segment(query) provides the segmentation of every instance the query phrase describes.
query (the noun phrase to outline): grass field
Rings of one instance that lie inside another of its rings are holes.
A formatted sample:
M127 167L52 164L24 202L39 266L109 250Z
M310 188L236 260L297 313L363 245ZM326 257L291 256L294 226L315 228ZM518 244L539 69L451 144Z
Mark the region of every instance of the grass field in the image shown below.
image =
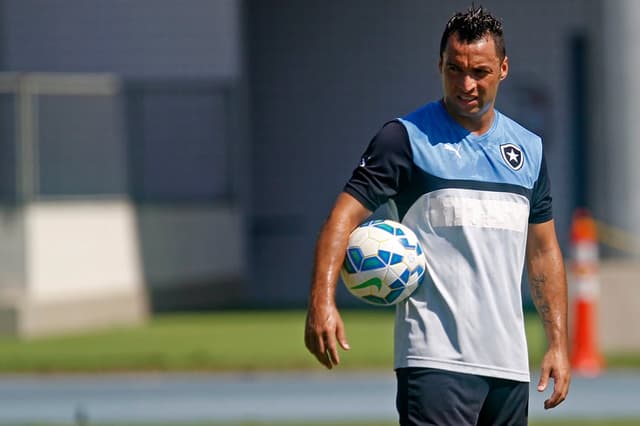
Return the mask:
M303 346L304 311L239 312L229 312L160 315L153 318L145 326L113 329L77 335L24 341L12 338L0 338L0 373L33 373L84 372L95 373L125 371L249 371L268 370L323 370ZM343 316L352 350L342 354L342 369L392 369L392 351L393 313L389 309L344 311ZM640 419L604 419L592 420L531 421L531 426L623 426L640 425ZM529 315L526 322L532 366L538 363L545 349L544 334L536 315ZM610 367L640 367L640 357L636 354L606 354ZM392 426L392 422L300 423L296 422L297 426ZM185 426L291 426L295 423L210 423L180 423ZM146 423L139 426L170 426L165 423ZM91 422L91 426L116 426L112 424Z
M139 327L121 328L78 335L22 341L14 338L0 338L0 372L101 372L124 371L239 371L297 369L323 369L303 346L304 311L239 312L227 311L214 313L158 315L147 324ZM342 352L342 369L390 369L392 364L392 343L393 313L389 309L344 311L343 315L351 348L348 353ZM527 317L526 325L532 365L538 364L545 349L544 334L536 315ZM608 354L609 366L640 367L640 360L638 354Z
M220 371L239 370L320 369L319 365L306 351L303 344L304 313L300 311L282 312L224 312L213 314L175 314L157 316L143 327L123 328L72 336L23 341L7 338L0 339L0 372L81 372L138 371L190 371L197 370ZM344 368L390 368L391 350L392 316L389 312L363 312L344 313L353 350L347 356L343 356Z
M241 370L322 369L306 351L303 344L304 311L273 312L223 312L212 314L175 314L158 316L142 327L116 329L79 335L23 341L9 338L0 338L0 372L101 372L130 370L143 371L207 370L212 371ZM351 311L343 313L352 350L342 355L342 368L354 369L391 368L393 315L389 310ZM540 337L532 322L532 336L537 341Z

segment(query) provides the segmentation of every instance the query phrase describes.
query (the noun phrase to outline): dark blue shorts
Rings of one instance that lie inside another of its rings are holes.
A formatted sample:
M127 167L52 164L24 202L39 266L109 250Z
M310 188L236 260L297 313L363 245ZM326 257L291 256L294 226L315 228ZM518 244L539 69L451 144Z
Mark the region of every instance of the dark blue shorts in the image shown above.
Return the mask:
M529 383L453 372L428 368L403 368L396 370L397 382L397 392L396 405L399 414L401 426L413 426L432 425L445 426L449 425L462 426L489 425L493 426L504 425L528 425Z

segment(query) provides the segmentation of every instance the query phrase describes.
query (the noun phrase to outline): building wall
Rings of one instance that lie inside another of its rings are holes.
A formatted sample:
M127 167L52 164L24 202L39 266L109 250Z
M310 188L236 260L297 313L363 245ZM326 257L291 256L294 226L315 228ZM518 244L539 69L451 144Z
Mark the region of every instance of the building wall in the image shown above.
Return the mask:
M75 99L41 97L38 101L42 125L47 128L41 134L42 141L41 176L48 177L43 186L44 192L60 194L127 192L130 188L137 198L145 199L204 201L233 196L228 189L242 178L231 165L232 145L241 143L229 129L234 92L241 83L241 4L239 0L138 1L100 0L91 3L75 0L53 2L38 0L3 0L1 4L3 36L0 50L2 71L29 72L112 73L124 81L123 99L116 99L113 105L91 105L91 111ZM95 108L104 108L106 114L119 114L122 129L101 129L100 134L128 132L129 141L107 141L86 137L87 131L99 127L102 113ZM80 169L95 169L100 167L110 169L112 177L104 172L105 182L91 182L97 178ZM74 154L90 160L68 167L58 159ZM73 134L65 121L75 121ZM66 181L80 188L64 188Z
M594 42L590 65L593 99L598 100L590 104L589 124L593 137L589 157L591 195L596 217L619 231L618 237L612 240L617 250L610 250L614 254L640 258L640 223L637 212L640 208L640 193L637 188L640 183L640 170L636 164L640 155L640 146L637 142L640 122L637 118L637 100L640 89L635 71L640 64L640 56L636 48L640 35L636 24L640 14L640 3L626 0L597 3L593 8L590 37Z
M46 94L33 98L36 154L31 162L37 184L32 198L51 200L70 207L62 212L73 218L76 199L95 204L110 198L134 201L133 244L142 263L142 278L153 308L174 309L223 305L241 293L246 276L245 223L246 173L237 166L246 146L242 72L242 4L240 0L135 1L101 0L90 2L78 1L0 0L0 68L4 72L62 74L107 73L123 84L112 98ZM45 277L37 283L42 294L52 298L68 289ZM0 98L0 120L11 124L17 115L11 99ZM12 143L2 144L2 152L10 152L19 135L6 126L1 127ZM28 250L21 250L24 264L35 265ZM104 278L99 286L114 287L119 284ZM4 179L2 189L16 185ZM120 256L104 257L125 262ZM197 286L199 298L192 297ZM31 281L21 286L31 287Z
M235 78L239 73L241 52L240 47L239 9L237 0L188 0L184 1L160 0L148 1L102 0L88 2L80 0L49 1L45 0L3 0L4 18L3 68L10 71L111 72L127 77L201 77L225 79Z

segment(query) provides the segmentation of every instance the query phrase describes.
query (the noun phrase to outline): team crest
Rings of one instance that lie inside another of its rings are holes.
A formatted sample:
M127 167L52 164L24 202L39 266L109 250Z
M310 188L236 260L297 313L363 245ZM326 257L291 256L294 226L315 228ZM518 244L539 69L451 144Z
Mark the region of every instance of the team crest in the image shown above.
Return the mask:
M509 143L510 144L504 144L500 146L500 149L503 160L508 164L510 168L517 171L517 170L521 169L524 163L524 157L522 152L519 147L513 144Z

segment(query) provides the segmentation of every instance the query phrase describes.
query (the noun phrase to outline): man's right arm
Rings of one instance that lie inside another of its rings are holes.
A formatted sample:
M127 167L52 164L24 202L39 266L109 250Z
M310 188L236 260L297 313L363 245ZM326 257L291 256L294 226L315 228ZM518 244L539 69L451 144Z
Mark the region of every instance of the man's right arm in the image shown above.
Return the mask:
M338 344L345 350L349 349L342 321L335 302L335 293L340 270L343 262L350 232L370 215L371 211L355 198L347 193L343 192L338 197L329 217L323 226L317 241L308 309L305 328L305 343L307 348L318 360L322 364L329 369L339 363Z

